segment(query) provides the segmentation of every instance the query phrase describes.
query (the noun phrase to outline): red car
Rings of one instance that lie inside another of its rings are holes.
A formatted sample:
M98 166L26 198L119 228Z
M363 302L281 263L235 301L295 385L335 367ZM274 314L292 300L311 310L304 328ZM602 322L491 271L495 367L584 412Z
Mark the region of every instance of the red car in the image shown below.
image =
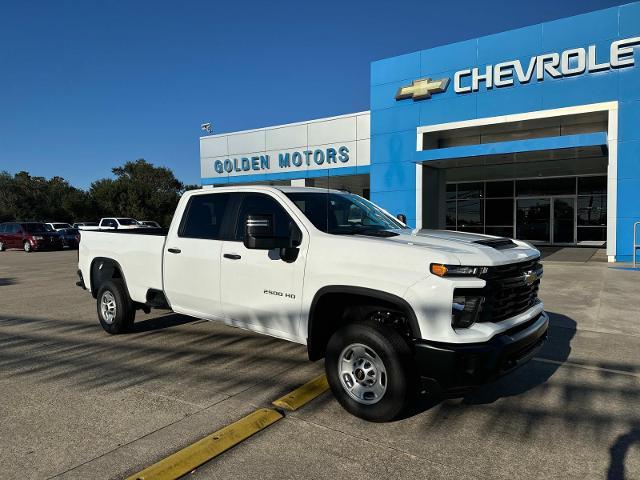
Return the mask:
M32 222L9 222L0 224L0 251L11 248L15 248L24 249L25 252L30 252L36 250L62 250L63 246L62 237L56 232L48 231L44 223Z

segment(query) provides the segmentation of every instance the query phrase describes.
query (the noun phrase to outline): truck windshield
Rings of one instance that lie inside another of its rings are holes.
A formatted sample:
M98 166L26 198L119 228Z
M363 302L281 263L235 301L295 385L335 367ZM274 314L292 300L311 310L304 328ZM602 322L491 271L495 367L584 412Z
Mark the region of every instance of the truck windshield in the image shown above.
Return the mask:
M332 234L374 234L386 231L407 228L397 220L372 203L356 195L348 193L324 192L291 192L285 194L319 230Z

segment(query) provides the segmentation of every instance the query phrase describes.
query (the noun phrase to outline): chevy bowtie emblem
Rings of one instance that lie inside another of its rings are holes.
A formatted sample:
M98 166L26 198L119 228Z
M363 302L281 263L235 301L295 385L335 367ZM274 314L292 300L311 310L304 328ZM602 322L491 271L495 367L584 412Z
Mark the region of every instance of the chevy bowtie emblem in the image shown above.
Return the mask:
M432 94L439 93L446 91L450 80L449 78L445 78L437 80L433 80L429 78L425 78L423 79L413 80L410 85L399 88L395 96L396 100L401 100L411 98L416 101L430 98Z
M530 286L538 280L538 276L536 273L532 272L528 272L524 274L524 282L528 285Z

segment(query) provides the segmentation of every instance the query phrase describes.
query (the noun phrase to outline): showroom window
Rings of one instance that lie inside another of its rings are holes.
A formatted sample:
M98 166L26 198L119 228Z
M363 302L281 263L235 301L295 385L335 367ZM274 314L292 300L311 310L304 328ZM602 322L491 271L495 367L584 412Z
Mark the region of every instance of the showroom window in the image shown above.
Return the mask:
M601 245L606 241L607 213L607 177L603 175L578 177L561 177L472 182L449 183L446 187L446 229L517 238L543 244L568 244Z

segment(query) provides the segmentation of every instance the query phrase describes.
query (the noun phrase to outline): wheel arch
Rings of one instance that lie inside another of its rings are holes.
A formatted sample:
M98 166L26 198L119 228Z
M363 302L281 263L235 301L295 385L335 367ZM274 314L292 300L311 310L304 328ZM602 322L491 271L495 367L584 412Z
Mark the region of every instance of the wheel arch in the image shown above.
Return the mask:
M323 287L316 292L310 306L307 329L307 347L309 359L314 361L324 357L326 346L330 337L341 325L345 323L343 318L335 319L335 313L344 311L345 307L369 304L374 305L380 305L391 308L405 314L410 333L413 338L421 338L421 333L418 321L413 309L407 301L401 297L384 291L363 287L344 285L331 285ZM322 321L321 316L334 313L333 321ZM349 304L350 300L354 304Z
M120 264L116 260L106 257L97 257L92 260L90 268L90 282L92 297L97 298L98 291L104 282L116 278L122 279L126 293L129 295L129 292L123 270Z

